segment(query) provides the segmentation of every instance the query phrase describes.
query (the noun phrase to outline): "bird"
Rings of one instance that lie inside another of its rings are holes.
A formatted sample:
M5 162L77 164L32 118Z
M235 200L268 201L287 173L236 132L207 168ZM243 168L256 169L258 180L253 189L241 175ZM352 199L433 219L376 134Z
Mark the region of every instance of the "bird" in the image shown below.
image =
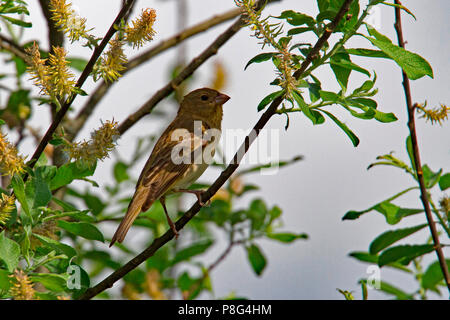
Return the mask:
M207 155L214 156L214 148L220 138L221 123L223 116L223 106L231 97L210 88L200 88L189 93L182 99L176 116L157 141L138 179L134 194L128 206L127 211L111 240L110 247L116 242L122 242L140 212L146 212L155 201L159 200L164 210L167 222L178 239L178 232L168 213L165 203L165 199L168 194L179 192L191 193L196 195L200 205L205 205L201 200L202 190L186 189L199 178L207 168L209 164L205 159ZM187 158L185 150L190 150ZM178 156L182 153L183 157Z

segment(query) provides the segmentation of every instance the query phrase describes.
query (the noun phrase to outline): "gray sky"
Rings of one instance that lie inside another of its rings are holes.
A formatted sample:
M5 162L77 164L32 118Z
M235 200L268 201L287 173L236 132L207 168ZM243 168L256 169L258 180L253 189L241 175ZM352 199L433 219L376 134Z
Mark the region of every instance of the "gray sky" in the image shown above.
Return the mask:
M394 151L397 156L406 160L404 145L407 134L406 113L399 68L391 61L358 59L353 60L369 70L377 70L379 92L375 97L381 111L395 113L399 121L387 124L353 118L342 112L335 113L360 137L361 143L356 149L336 125L329 121L320 126L314 126L301 114L291 114L289 131L280 130L279 159L289 159L301 153L306 159L281 170L275 175L249 175L247 181L261 186L261 191L247 195L238 205L245 206L252 198L263 197L269 205L279 205L283 210L284 230L309 233L310 239L287 245L265 241L259 242L269 261L267 268L260 278L256 277L248 264L244 250L238 247L212 274L216 298L226 295L231 291L253 299L342 299L336 288L355 291L355 297L360 298L359 279L366 276L366 266L347 256L350 251L367 250L370 241L388 228L382 215L372 212L355 221L340 221L347 210L363 210L414 184L410 178L398 170L380 167L367 171L367 166L379 155ZM208 85L212 77L212 63L218 58L227 67L229 81L225 92L233 98L225 105L223 128L250 129L261 115L255 109L260 100L273 90L268 84L275 77L271 63L252 65L246 72L242 69L250 58L261 52L256 39L249 37L251 33L248 29L241 31L220 50L218 55L203 66L196 75L192 89ZM417 21L403 14L404 31L408 49L425 57L433 67L435 79L425 78L412 82L413 100L419 102L427 101L429 107L449 102L449 44L448 39L450 3L444 0L423 1L411 0L404 4L417 16ZM175 61L176 51L172 50L126 75L103 100L80 136L85 137L104 120L113 118L120 122L167 82L169 66ZM423 120L417 120L417 127L423 163L428 163L432 169L442 168L449 172L449 124L431 126ZM80 14L87 18L88 26L94 27L97 35L103 35L116 14L121 1L101 0L91 1L73 0ZM175 1L141 1L137 3L137 8L152 7L157 10L156 37L152 45L176 32ZM191 0L188 21L191 25L215 14L234 7L234 1ZM144 134L156 134L165 124L152 120L139 122L120 139L118 151L125 157L133 150L135 139ZM291 9L316 16L315 1L284 0L267 8L265 14L278 15L282 10ZM228 22L188 41L188 60L197 55L226 27ZM26 38L43 37L46 30L36 1L29 1L34 27L26 32ZM379 13L380 21L379 31L395 41L393 25L393 8L384 6ZM382 269L382 279L407 290L412 289L410 278L400 273ZM101 184L112 183L110 160L100 164L94 179ZM325 90L337 90L338 86L331 73L324 68L317 73ZM225 243L219 243L205 256L205 261L212 262L222 251ZM415 194L400 199L398 203L410 207L420 206L418 198ZM271 119L267 129L284 128L285 116ZM88 51L77 46L68 46L72 55L88 55ZM211 181L220 173L210 168L201 179ZM360 84L366 78L352 73L349 84ZM369 46L366 40L359 38L351 42L353 47ZM45 129L44 117L36 112L33 120ZM420 243L429 233L425 228L415 239ZM126 240L131 242L139 236L132 230ZM74 103L75 108L80 107L85 98L79 97ZM368 298L386 297L372 290ZM409 223L424 222L424 217L414 217ZM90 81L84 89L90 93L94 86ZM427 256L428 261L435 261L434 253ZM408 225L403 222L394 227L404 227ZM157 108L172 107L163 103ZM339 108L335 106L327 109L333 111Z

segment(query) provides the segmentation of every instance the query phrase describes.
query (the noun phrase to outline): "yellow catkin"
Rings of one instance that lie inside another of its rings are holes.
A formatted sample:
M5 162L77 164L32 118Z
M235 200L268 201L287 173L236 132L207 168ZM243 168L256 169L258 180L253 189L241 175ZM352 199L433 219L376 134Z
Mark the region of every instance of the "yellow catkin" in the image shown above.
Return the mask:
M132 21L131 25L127 25L125 29L125 40L133 46L133 48L138 48L144 45L144 43L152 40L155 33L153 26L156 19L156 11L153 9L146 9L141 11L141 15L136 19Z
M53 52L50 56L49 60L50 70L50 81L53 93L53 95L58 97L63 98L68 95L73 91L75 84L75 78L73 73L69 71L68 65L69 63L66 58L67 53L64 48L60 47L53 47Z
M145 290L150 297L154 300L163 300L167 299L165 295L161 290L160 274L158 270L154 269L151 269L146 273Z
M21 270L15 270L14 274L9 276L15 281L13 285L10 289L10 293L13 297L14 300L36 300L35 293L32 282L31 282L26 274Z
M416 105L418 109L419 110L423 113L422 118L424 118L428 121L430 121L432 125L436 122L438 122L442 126L442 122L448 119L448 114L450 110L450 108L443 104L441 104L440 107L432 109L426 109L425 106L420 105Z
M27 69L31 76L31 79L36 86L40 88L40 94L50 95L52 90L51 91L50 76L50 68L46 64L46 59L42 59L40 54L39 47L35 41L32 46L25 49L28 55L26 61L28 65Z
M83 161L89 163L94 163L98 160L103 160L108 157L110 152L117 146L115 141L119 135L119 132L117 128L118 123L114 120L110 121L108 120L98 129L91 133L91 138L89 141L75 142L67 146L66 149L69 153L69 156L76 161Z
M11 212L14 210L15 206L15 198L14 196L10 196L5 193L1 193L0 206L0 225L5 225L8 221L10 217Z
M109 42L109 47L108 49L97 62L95 66L93 71L94 75L94 80L97 81L101 77L107 82L112 82L117 80L121 75L121 71L125 70L125 66L124 66L127 62L127 58L124 52L123 47L123 42L116 37Z
M220 61L216 61L214 65L214 76L211 87L212 88L218 91L222 91L225 87L227 83L227 75L226 70L224 66Z
M17 149L7 140L6 135L0 131L0 174L5 175L11 175L18 174L24 172L25 165L23 156L19 155Z
M66 34L71 42L77 41L81 38L85 38L89 39L91 37L88 33L89 30L86 29L86 19L78 16L71 6L71 3L68 3L64 0L50 0L50 10L52 13L52 19L60 30Z

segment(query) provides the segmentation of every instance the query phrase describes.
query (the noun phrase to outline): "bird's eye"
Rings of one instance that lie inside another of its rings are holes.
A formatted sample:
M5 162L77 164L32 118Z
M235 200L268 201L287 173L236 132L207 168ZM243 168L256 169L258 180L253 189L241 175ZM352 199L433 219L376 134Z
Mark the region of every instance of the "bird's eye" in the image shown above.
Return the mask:
M202 95L201 98L202 101L207 101L208 100L208 96L206 95Z

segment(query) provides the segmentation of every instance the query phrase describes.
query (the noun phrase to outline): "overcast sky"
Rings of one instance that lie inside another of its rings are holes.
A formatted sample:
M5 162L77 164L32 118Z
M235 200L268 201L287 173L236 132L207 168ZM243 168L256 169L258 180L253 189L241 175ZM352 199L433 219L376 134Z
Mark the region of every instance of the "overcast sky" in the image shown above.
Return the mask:
M336 289L354 290L356 298L360 298L359 279L365 277L367 266L347 256L350 251L366 250L371 240L388 228L381 214L372 212L355 221L341 221L342 216L349 210L365 209L412 185L413 181L401 171L386 167L379 167L366 171L367 166L379 155L394 151L397 156L407 160L404 146L407 133L406 114L400 69L391 61L359 59L353 60L371 71L376 69L378 93L375 97L381 111L395 113L399 121L387 124L353 118L342 112L335 112L360 138L360 145L355 149L345 134L329 121L320 126L314 126L301 114L291 114L289 130L279 130L279 159L290 159L297 155L303 155L305 159L279 171L276 175L251 175L247 181L261 186L261 190L245 197L238 205L244 206L255 197L262 197L270 205L277 205L283 209L284 230L309 233L310 239L287 245L265 241L259 242L269 261L267 268L260 278L256 277L248 264L244 250L238 247L212 274L216 298L231 292L254 299L343 299ZM260 115L255 109L260 100L273 90L268 84L275 78L271 63L253 65L246 71L242 70L250 58L261 52L258 43L249 30L242 30L221 49L218 55L203 66L196 75L192 89L210 84L214 60L219 60L227 67L228 85L223 91L232 98L225 106L223 129L251 129ZM425 57L433 67L435 79L425 78L412 82L413 102L427 101L429 106L437 106L441 103L448 103L450 72L448 39L450 3L445 0L420 1L411 0L404 3L418 17L416 22L409 16L403 15L404 32L408 49ZM91 130L99 126L101 120L113 119L120 121L137 108L167 82L169 69L176 59L176 50L171 50L125 76L105 97L86 126L80 137L87 137ZM450 170L449 124L431 126L423 120L417 120L417 128L423 162L429 164L432 169ZM104 34L116 14L121 1L101 0L92 1L72 0L79 12L98 35ZM176 33L175 0L159 1L140 0L136 8L152 7L157 10L156 35L154 44ZM188 26L234 7L233 0L189 0ZM139 122L120 139L118 150L125 158L133 150L136 137L158 133L167 123L152 120ZM282 10L291 9L315 16L317 12L315 1L284 0L267 8L263 14L278 15ZM187 49L188 60L196 56L232 22L228 22L190 40ZM29 1L34 28L26 31L26 39L45 37L46 28L36 1ZM393 25L393 8L385 6L378 13L378 31L396 40ZM382 269L381 278L408 291L414 289L410 276ZM317 72L324 90L338 90L337 82L326 67ZM101 184L111 183L111 160L99 165L94 179ZM416 193L398 200L399 204L409 207L421 206ZM224 242L215 246L205 257L205 261L212 262L223 250ZM270 120L267 129L284 129L285 117L280 116ZM220 173L210 168L202 177L202 181L212 181ZM88 51L77 46L68 46L73 55L88 55ZM364 75L352 74L349 83L355 85L365 80ZM350 43L355 47L369 46L367 40L359 38ZM429 236L427 228L413 238L419 243ZM35 113L34 121L46 129L42 114ZM368 298L387 297L372 290ZM409 223L421 223L425 217L413 217ZM84 98L80 97L74 103L75 108L82 106ZM88 82L85 90L90 93L95 86ZM433 252L427 256L428 261L435 261ZM126 241L133 241L132 229ZM407 222L395 226L405 228ZM340 107L335 106L328 109L334 111ZM304 41L313 41L305 35ZM162 103L159 108L170 106Z

